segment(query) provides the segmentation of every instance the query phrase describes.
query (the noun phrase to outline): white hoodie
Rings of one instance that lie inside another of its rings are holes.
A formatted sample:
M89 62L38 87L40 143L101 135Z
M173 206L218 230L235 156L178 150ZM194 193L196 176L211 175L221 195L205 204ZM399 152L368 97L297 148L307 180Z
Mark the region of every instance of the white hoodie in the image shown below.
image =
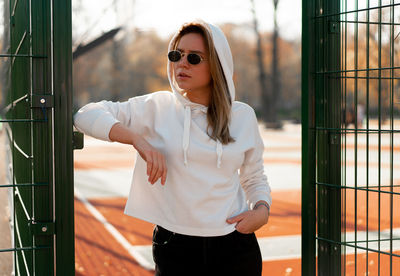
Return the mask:
M161 185L159 179L153 186L147 181L146 162L137 154L131 187L125 210L126 214L161 226L176 233L198 236L217 236L227 234L235 230L235 225L226 223L226 219L253 208L256 202L263 200L271 205L270 188L264 173L263 160L264 146L258 128L257 120L253 109L245 103L233 101L229 131L235 142L224 145L211 139L207 134L207 107L193 102L181 94L173 79L168 61L168 76L173 92L162 91L131 98L124 103L104 101L97 103L91 103L81 108L74 117L74 123L77 129L96 138L109 141L109 132L113 125L119 122L144 138L165 156L168 171L165 186ZM233 64L231 52L227 41L221 30L213 25L204 23L211 30L216 50L225 74L232 100L236 97L233 79Z

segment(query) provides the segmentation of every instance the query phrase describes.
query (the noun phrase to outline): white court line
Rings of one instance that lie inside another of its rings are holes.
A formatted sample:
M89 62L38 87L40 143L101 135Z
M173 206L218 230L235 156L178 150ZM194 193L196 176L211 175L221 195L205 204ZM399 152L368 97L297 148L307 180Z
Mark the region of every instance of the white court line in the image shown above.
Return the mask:
M154 263L152 259L151 261L147 258L142 257L144 254L140 252L138 247L132 246L115 227L106 220L106 218L90 203L75 187L74 192L75 196L79 199L93 216L101 223L102 223L105 228L117 241L121 246L125 248L132 257L143 267L149 270L154 270ZM151 245L150 250L151 252Z

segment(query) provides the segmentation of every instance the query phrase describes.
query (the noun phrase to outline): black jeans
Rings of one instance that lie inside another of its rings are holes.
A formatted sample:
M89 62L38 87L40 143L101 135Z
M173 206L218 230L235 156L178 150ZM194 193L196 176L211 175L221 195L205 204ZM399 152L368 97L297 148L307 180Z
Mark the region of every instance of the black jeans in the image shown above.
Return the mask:
M262 261L260 249L254 233L250 234L242 234L236 231L224 236L210 237L203 237L183 235L171 232L159 226L156 226L153 233L153 256L156 266L155 276L222 276L226 275L233 276L260 276L262 269Z

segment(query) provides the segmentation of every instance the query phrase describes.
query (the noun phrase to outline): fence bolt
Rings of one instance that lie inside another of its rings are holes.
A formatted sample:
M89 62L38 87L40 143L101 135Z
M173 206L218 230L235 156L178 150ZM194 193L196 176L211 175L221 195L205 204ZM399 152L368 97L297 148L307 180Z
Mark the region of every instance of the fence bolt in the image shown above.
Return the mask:
M31 108L50 108L54 107L54 97L53 95L45 94L32 94L31 97Z
M29 225L31 232L32 235L51 235L55 234L55 223L53 222L41 222L33 221L29 223Z

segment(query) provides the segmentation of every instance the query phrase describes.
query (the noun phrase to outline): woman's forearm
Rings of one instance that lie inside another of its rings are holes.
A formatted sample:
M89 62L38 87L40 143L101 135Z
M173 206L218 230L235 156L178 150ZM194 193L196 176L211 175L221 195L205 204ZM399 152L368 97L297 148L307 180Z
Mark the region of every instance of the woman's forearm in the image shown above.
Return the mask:
M161 184L164 185L166 180L167 170L166 162L165 158L162 153L149 144L144 138L137 134L136 134L126 127L120 123L115 123L112 127L109 133L109 140L132 145L137 151L142 158L147 164L147 175L149 176L148 180L152 185L159 179L161 179Z
M124 126L120 123L115 123L112 127L109 133L109 137L111 141L116 142L118 142L126 144L134 145L136 134L134 134L131 130Z

